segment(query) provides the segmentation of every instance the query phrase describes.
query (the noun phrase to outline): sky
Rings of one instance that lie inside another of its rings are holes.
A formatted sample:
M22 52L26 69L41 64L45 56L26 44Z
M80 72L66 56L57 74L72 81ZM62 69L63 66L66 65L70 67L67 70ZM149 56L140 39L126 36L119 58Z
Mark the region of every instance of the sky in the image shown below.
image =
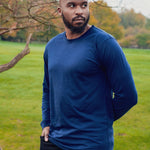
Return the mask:
M139 13L139 12L143 14L145 16L149 18L150 18L150 0L103 0L106 1L109 6L115 7L117 8L113 8L114 10L119 11L122 9L126 8L129 9L133 8L135 11L135 12Z

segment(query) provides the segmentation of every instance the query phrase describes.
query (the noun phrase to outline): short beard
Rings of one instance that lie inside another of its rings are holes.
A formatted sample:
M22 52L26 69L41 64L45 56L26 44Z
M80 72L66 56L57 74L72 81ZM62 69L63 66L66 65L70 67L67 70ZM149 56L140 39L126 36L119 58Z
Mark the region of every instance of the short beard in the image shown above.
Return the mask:
M86 21L84 17L84 20L85 20L84 24L82 26L76 27L74 26L70 23L68 21L65 17L63 13L62 14L62 18L65 25L68 29L70 29L73 34L77 33L81 33L84 32L85 28L87 25L89 21L90 16L89 14L87 18ZM79 17L83 18L82 16L76 16ZM74 19L75 18L71 19L74 20ZM73 22L73 21L72 20L72 22Z

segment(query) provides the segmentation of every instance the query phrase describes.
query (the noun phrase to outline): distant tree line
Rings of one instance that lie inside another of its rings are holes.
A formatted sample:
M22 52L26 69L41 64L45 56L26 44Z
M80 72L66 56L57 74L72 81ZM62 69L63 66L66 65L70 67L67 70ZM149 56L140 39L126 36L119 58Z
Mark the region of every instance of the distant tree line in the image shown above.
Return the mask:
M48 41L53 37L59 33L64 31L64 27L60 17L58 16L56 8L58 4L56 0L37 0L39 1L33 0L1 0L0 5L0 28L1 40L14 41L21 42L25 42L27 37L28 33L32 32L33 34L31 41L46 42ZM101 0L95 1L90 2L90 24L93 24L98 27L113 35L119 42L122 47L146 48L150 48L150 19L145 17L140 13L136 13L133 9L129 10L125 10L118 14L109 7L106 3ZM5 32L5 34L1 34L1 33ZM7 28L5 28L8 27L8 31Z
M120 41L119 39L120 44L124 47L142 48L150 48L150 19L148 18L147 18L140 13L134 13L136 12L132 9L130 10L125 10L120 13L119 16L121 19L120 26L121 24L124 28L124 36Z

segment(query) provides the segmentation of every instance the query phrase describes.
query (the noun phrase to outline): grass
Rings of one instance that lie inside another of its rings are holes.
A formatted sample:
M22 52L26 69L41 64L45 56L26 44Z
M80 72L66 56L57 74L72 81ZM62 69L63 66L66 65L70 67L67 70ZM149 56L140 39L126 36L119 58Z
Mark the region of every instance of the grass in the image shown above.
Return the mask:
M129 63L130 63L135 82L138 93L138 104L123 117L119 120L114 123L115 135L115 150L149 150L150 146L150 114L150 102L149 104L150 91L150 50L127 49L126 49L124 51Z
M41 105L42 91L43 69L43 53L45 44L30 44L31 53L26 56L13 68L0 74L0 146L5 150L39 150L39 137L41 133L41 129L40 125L41 119ZM150 50L124 49L125 54L129 63L130 63L131 67L138 93L138 104L132 109L124 116L120 119L114 123L114 129L115 145L114 150L149 150L150 146L150 105L149 99L150 95ZM0 41L0 65L9 62L18 52L24 48L25 44L20 43L4 42Z

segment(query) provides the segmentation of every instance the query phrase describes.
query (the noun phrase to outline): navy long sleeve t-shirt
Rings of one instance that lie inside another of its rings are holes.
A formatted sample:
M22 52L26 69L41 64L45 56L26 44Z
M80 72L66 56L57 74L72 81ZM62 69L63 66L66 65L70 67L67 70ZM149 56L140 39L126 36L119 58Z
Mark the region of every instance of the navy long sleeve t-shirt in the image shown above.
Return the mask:
M113 37L102 30L92 26L87 32L80 37L75 39L69 40L65 37L65 32L58 35L48 42L44 55L44 78L43 87L42 110L42 120L41 124L42 128L50 126L49 140L64 150L113 150L113 121L116 120L126 113L131 107L137 103L137 94L130 68L130 67L121 48Z

